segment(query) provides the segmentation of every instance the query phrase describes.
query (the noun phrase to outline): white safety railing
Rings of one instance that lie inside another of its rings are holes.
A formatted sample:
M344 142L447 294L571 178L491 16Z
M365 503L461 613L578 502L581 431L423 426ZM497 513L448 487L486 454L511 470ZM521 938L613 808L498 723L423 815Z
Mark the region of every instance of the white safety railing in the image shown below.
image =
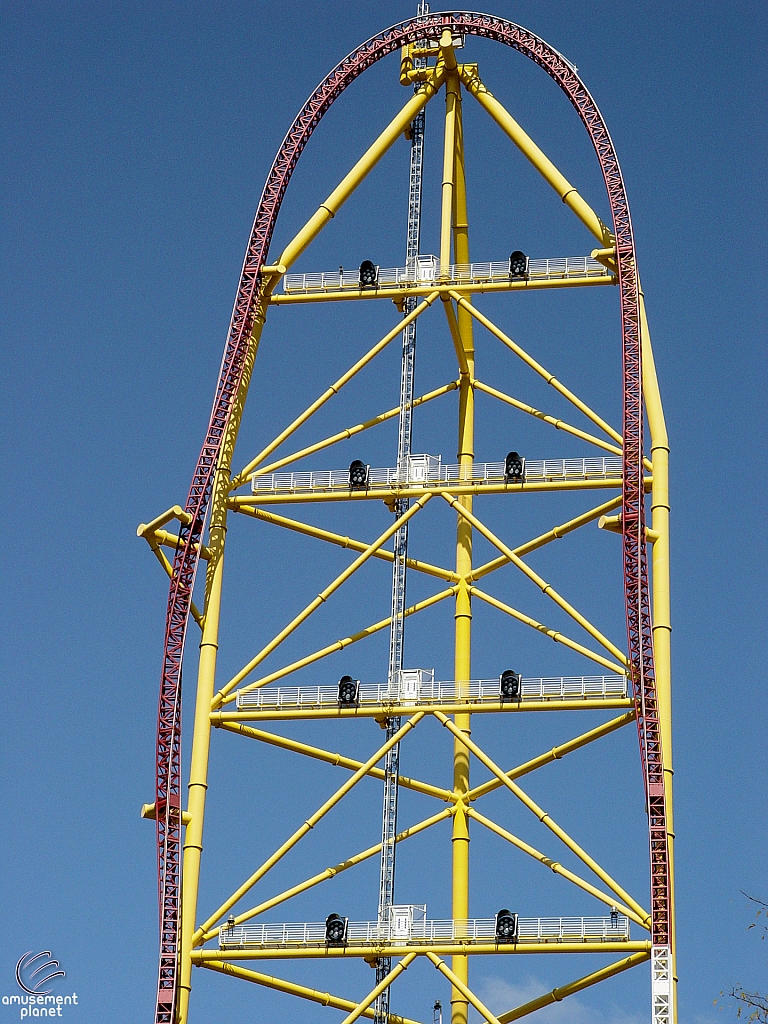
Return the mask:
M345 945L379 945L390 941L398 945L455 942L485 944L495 941L495 918L461 920L413 920L410 924L410 935L404 935L402 928L394 929L394 922L380 923L376 921L346 922ZM566 917L518 918L517 944L545 942L625 942L630 938L629 918L618 914L606 917ZM244 924L223 928L219 935L219 948L224 949L240 949L270 947L326 946L326 926L324 922Z
M604 265L588 256L529 260L526 278L510 278L509 260L503 261L450 265L445 276L441 276L439 258L432 256L420 256L416 265L393 268L377 268L377 285L363 288L360 283L358 269L340 269L336 271L284 275L283 287L286 294L294 294L335 291L370 291L379 288L422 286L437 282L444 284L477 284L517 280L541 281L546 280L564 280L578 278L602 278L613 281L614 277Z
M462 700L478 703L500 701L500 680L496 678L458 683L454 681L420 681L417 692L409 691L405 697L400 688L391 688L385 683L360 683L358 693L359 707L387 705L411 707L421 704L447 704ZM543 701L625 698L627 694L627 677L622 675L611 674L607 675L556 677L534 677L521 679L521 701ZM236 705L239 711L339 707L338 685L272 686L238 693Z
M367 486L356 489L372 491L407 486L425 487L466 482L476 484L490 483L497 484L504 482L504 462L474 463L470 469L457 464L443 465L439 458L430 457L430 461L421 463L399 470L395 467L369 469ZM523 478L525 483L581 480L620 479L622 472L622 458L617 456L567 459L524 460ZM338 470L283 472L252 476L251 481L253 493L308 492L350 490L349 469Z

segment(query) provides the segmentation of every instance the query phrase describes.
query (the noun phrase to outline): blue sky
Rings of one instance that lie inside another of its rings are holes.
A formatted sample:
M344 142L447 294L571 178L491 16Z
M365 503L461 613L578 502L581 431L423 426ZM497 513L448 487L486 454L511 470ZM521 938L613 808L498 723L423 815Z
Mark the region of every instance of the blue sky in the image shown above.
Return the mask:
M138 817L141 804L152 799L155 718L167 587L135 526L184 499L207 419L249 226L274 153L306 96L339 59L374 32L414 13L404 4L18 3L8 0L2 26L2 418L7 447L3 582L3 678L0 995L14 992L13 967L26 949L53 949L80 999L77 1021L121 1023L149 1019L154 996L157 938L154 826ZM674 686L680 1022L706 1024L731 1017L712 1003L731 983L768 990L768 968L741 889L767 900L765 846L765 247L765 7L757 2L593 4L499 0L490 10L535 30L575 63L608 122L627 184L672 450ZM201 901L211 908L341 782L330 766L300 774L295 756L252 749L243 739L215 734ZM379 303L348 311L280 310L269 317L236 461L238 466L396 321ZM593 242L480 111L465 101L472 256L499 260L518 247L535 256L583 255ZM220 671L227 678L275 631L349 561L347 553L296 543L233 517ZM636 741L628 729L528 784L634 890L645 893L644 830ZM620 416L618 318L614 291L596 289L515 303L486 300L481 306L616 424ZM279 250L405 100L392 57L354 84L325 118L298 167L274 238ZM502 47L475 41L466 50L489 86L604 217L607 207L594 154L570 106L540 70ZM405 244L407 146L396 146L295 269L401 263ZM474 909L483 917L511 901L525 914L599 913L597 907L474 830ZM620 542L595 531L533 560L620 641L624 628L615 583ZM379 787L371 781L270 882L270 894L377 840ZM532 676L588 670L478 610L473 670L492 676L510 649ZM550 959L472 965L478 992L500 1011L587 970ZM563 1003L542 1020L628 1024L648 1020L647 972L642 969ZM387 570L377 567L285 649L296 656L385 615ZM266 1024L285 1019L279 997L197 971L194 992L196 1018ZM588 454L580 446L478 402L478 460L496 459L516 443L533 458ZM396 347L302 438L314 439L397 403ZM338 907L356 918L375 917L376 864L275 912L273 920L317 919ZM441 888L450 845L444 828L438 845L404 846L398 865L402 897L448 917ZM582 724L554 714L506 736L500 726L478 722L475 737L509 764L580 731ZM435 611L407 634L407 659L451 677L449 615ZM513 539L588 506L563 499L563 508L532 501L513 513L488 503L487 522ZM439 106L428 109L423 251L436 251L441 137ZM418 393L452 379L443 325L435 315L419 332ZM482 371L547 410L563 409L482 335ZM453 461L455 403L443 400L416 422L414 447ZM404 771L447 781L449 746L433 722L423 724L425 742L403 747ZM374 465L391 465L396 432L385 429L316 460L318 469L344 465L359 454ZM296 728L292 734L356 756L376 748L378 728ZM423 967L408 974L393 1006L425 1021L440 981ZM419 556L445 560L452 517L438 509L412 529ZM383 638L323 670L382 679ZM365 538L384 530L384 511L364 509L318 519ZM322 975L300 968L292 975L340 992L362 994L370 985L370 971ZM184 720L190 724L196 638L190 633ZM406 794L400 820L410 823L435 808ZM306 1005L307 1024L340 1019L334 1011ZM538 595L522 589L527 610L554 618ZM518 580L500 575L493 594L513 596ZM552 856L556 846L532 828L524 836ZM487 806L502 820L512 810L498 793ZM432 591L414 579L413 598Z

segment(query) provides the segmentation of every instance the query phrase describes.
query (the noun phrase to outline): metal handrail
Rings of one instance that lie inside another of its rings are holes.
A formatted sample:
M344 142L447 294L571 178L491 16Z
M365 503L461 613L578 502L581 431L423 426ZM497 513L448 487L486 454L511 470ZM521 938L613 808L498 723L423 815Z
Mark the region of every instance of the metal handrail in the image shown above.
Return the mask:
M388 268L377 268L377 285L365 288L402 287L424 285L438 280L442 283L457 284L509 281L509 260L464 264L451 264L445 275L441 275L438 257L419 257L419 262L404 267ZM530 259L526 280L550 280L600 277L611 279L614 275L602 264L588 256L547 259ZM304 292L362 290L358 269L285 275L283 279L283 291L289 295Z
M469 472L458 464L444 465L436 458L430 465L420 464L409 469L393 467L369 468L367 490L397 486L449 484L463 481L475 483L490 482L496 483L504 481L504 462L474 463ZM524 460L524 482L545 482L567 480L620 478L622 473L622 460L619 456L568 459ZM350 490L348 469L337 470L282 472L252 476L251 481L253 493L343 490Z
M392 689L385 683L361 683L358 692L358 705L415 706L422 704L455 703L458 699L473 702L499 701L499 678L456 683L452 680L438 681L421 681L417 695L401 701L398 689ZM592 699L626 697L628 690L626 676L615 674L604 675L557 677L534 677L521 679L521 701L540 700ZM338 707L338 685L270 686L237 693L237 710L265 709Z
M397 944L441 942L486 943L495 941L495 917L477 919L413 920L409 936L393 935L394 929L390 922L367 921L347 922L345 942L352 945L377 945L390 942ZM627 941L630 936L630 921L625 915L615 915L608 917L559 917L519 918L517 943L546 942L608 942ZM264 947L326 946L326 927L324 922L243 924L223 928L219 935L219 948L224 949L240 949Z

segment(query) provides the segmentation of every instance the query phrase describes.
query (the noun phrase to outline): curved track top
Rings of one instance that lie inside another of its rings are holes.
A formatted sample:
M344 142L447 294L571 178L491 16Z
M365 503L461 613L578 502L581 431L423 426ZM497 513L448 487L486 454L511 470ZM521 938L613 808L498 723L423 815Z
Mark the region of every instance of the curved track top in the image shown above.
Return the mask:
M298 159L317 125L336 99L364 70L405 44L437 36L446 28L457 34L485 37L512 47L539 65L562 89L578 113L594 145L606 185L613 220L620 293L623 354L623 549L628 646L649 818L651 856L652 936L654 946L669 946L669 872L660 729L655 683L645 537L643 462L643 412L638 278L630 213L620 167L608 130L592 97L574 69L554 48L530 31L505 19L478 13L456 11L431 14L399 23L372 37L341 61L313 92L291 126L275 158L263 192L249 240L216 389L212 412L185 506L191 520L183 529L174 562L167 609L163 665L159 702L156 759L156 807L160 927L160 955L156 1021L171 1024L175 1020L180 900L181 813L180 747L181 669L184 644L201 542L218 459L244 370L261 284L261 275L282 201Z

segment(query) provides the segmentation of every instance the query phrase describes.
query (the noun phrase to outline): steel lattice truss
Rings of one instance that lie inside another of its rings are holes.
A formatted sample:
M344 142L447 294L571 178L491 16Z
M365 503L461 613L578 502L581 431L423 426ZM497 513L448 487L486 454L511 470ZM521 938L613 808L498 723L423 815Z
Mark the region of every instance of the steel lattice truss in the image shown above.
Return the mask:
M604 177L612 215L620 295L623 350L623 486L621 512L628 651L648 809L651 857L652 939L654 947L670 947L670 872L658 698L656 690L645 536L643 449L643 412L639 288L631 218L620 167L608 130L592 97L574 69L558 52L530 31L503 19L478 13L452 12L428 15L403 22L374 36L341 61L312 93L286 135L267 178L249 240L221 366L210 421L187 497L169 592L158 716L156 764L156 806L160 928L160 951L156 1024L174 1024L176 1018L180 916L181 784L180 780L181 670L186 631L208 509L227 428L248 371L249 342L255 328L264 267L279 209L298 159L317 125L341 93L362 73L386 55L420 39L439 37L445 28L458 35L486 37L512 47L540 66L560 87L575 108L592 140Z

